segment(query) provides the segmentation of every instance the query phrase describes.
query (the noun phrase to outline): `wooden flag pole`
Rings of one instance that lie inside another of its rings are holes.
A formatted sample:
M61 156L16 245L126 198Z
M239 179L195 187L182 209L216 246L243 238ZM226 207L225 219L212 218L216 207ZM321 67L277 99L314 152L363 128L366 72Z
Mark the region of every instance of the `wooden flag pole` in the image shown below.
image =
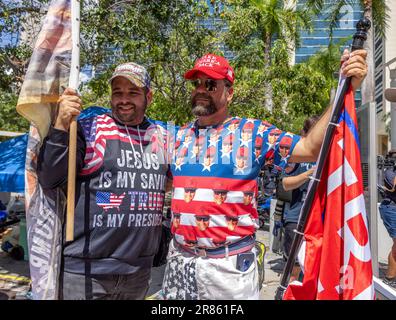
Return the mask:
M77 136L77 121L75 117L70 124L69 139L68 177L67 194L67 204L66 227L66 241L72 241L74 238L74 220L75 198L76 162ZM80 61L79 63L80 55L80 47L79 43L80 31L80 0L72 0L71 7L72 40L73 45L72 48L72 53L71 68L69 80L69 87L73 89L77 90L79 82Z

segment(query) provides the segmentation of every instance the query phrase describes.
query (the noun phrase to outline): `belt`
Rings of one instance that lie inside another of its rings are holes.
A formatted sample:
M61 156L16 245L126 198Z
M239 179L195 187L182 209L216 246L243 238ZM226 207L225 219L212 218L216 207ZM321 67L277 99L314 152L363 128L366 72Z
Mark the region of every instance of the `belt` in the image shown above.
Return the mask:
M384 198L381 204L386 205L392 205L390 204L394 205L396 204L392 199L388 198Z
M231 244L216 248L212 248L192 247L192 248L184 246L180 244L175 240L174 242L183 250L191 254L196 255L201 257L216 258L223 258L227 256L230 256L245 252L251 249L255 246L255 235L251 235L243 238Z

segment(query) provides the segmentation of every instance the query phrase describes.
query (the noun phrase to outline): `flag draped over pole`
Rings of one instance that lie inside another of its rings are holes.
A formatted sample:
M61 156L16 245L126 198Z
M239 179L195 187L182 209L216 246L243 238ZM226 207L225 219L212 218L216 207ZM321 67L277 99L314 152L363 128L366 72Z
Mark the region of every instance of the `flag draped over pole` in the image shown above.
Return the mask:
M317 188L304 232L304 239L298 256L304 273L303 283L294 281L287 288L283 298L287 300L291 299L300 300L306 299L313 300L331 300L374 299L373 274L367 220L364 199L356 113L353 92L350 86L345 97L343 110L336 126L335 133L331 142L329 154L324 165L321 178ZM343 86L344 79L341 78L339 88Z
M38 36L24 81L22 86L17 105L17 111L34 125L37 129L40 136L41 140L46 136L54 114L57 101L63 90L61 87L67 87L69 81L72 47L71 20L71 0L53 0L49 7L48 12L41 30Z
M56 112L56 103L63 89L68 86L72 53L71 14L71 0L53 0L49 7L47 15L37 39L17 104L17 111L31 122L27 150L25 184L26 210L28 229L28 237L30 272L32 283L33 299L58 299L58 283L62 245L62 229L65 201L64 192L59 188L51 190L43 190L38 182L36 170L37 166L37 159L41 143L47 133Z

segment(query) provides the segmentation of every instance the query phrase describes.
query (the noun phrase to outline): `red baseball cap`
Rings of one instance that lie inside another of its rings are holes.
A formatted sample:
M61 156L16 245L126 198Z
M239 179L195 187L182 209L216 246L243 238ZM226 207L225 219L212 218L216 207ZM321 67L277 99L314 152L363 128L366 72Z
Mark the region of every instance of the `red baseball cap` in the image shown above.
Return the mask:
M227 60L223 57L212 54L207 54L197 60L193 68L184 74L185 79L189 79L190 80L195 78L197 73L199 72L203 73L209 77L216 80L225 79L229 80L232 83L234 83L234 73L233 69L229 64Z
M242 130L243 131L252 131L254 127L254 123L250 122L246 122L243 127Z
M281 139L280 144L280 146L289 147L291 146L292 142L293 141L291 137L287 136L285 136Z
M255 140L255 147L257 148L261 148L263 140L263 138L258 136L257 136Z
M237 158L244 158L244 159L246 158L247 160L248 154L248 148L244 147L240 147L237 151Z

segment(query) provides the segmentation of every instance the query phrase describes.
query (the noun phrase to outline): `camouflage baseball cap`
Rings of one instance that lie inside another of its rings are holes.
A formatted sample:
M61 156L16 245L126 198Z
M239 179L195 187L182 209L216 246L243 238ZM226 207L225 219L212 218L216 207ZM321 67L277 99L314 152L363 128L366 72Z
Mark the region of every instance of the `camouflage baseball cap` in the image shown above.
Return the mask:
M144 67L132 62L121 64L116 67L109 81L110 85L112 83L113 79L120 76L125 78L132 82L135 85L142 88L145 87L149 89L150 87L150 77L147 71Z

